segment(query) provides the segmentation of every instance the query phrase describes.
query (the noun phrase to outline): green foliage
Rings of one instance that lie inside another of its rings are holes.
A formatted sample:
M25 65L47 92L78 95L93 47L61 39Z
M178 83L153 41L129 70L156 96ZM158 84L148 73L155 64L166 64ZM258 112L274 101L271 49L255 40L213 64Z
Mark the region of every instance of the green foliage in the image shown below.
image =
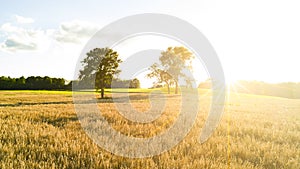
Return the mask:
M167 50L162 52L160 58L159 57L160 63L160 64L154 63L150 68L151 73L148 74L148 77L153 78L153 77L157 78L159 83L160 83L164 82L168 88L168 92L169 91L170 85L175 84L175 94L179 93L178 92L178 84L179 78L183 78L185 79L187 83L191 84L191 78L186 75L183 71L183 70L188 69L192 69L191 60L194 58L193 53L184 47L169 47Z
M130 81L129 88L140 88L140 81L136 78L134 78L134 79Z
M181 71L184 69L188 67L191 68L191 59L194 58L193 54L187 49L183 47L169 47L167 50L162 52L160 58L159 58L161 65L166 69L164 70L170 73L173 77L175 81L178 81L178 79L181 75L183 77L186 75Z
M174 80L172 76L166 71L161 68L158 67L160 66L156 63L154 64L149 68L150 72L151 73L147 74L147 77L151 78L155 78L157 79L157 83L162 84L160 83L165 83L167 87L168 91L168 94L170 94L170 84L171 86L174 82Z
M140 88L140 81L136 78L135 78L131 80L122 80L117 78L113 78L111 82L111 84L107 84L106 83L105 88L109 89L110 88ZM90 80L89 78L89 80L71 81L70 88L72 88L72 84L77 85L76 89L94 89L94 87Z
M0 90L58 90L65 89L65 80L62 78L51 78L47 76L43 77L37 76L31 76L25 79L23 76L19 78L13 78L1 76L0 79Z
M95 86L96 90L102 89L101 90L101 96L103 99L104 95L104 89L107 85L111 85L112 80L114 75L118 74L121 71L117 69L119 65L122 61L118 58L118 53L108 48L96 48L87 53L87 57L82 61L82 65L85 67L80 71L79 79L83 80L87 79L90 80L95 79Z
M123 80L116 78L115 77L112 81L112 85L107 85L106 88L140 88L140 81L136 78L135 78L131 80Z

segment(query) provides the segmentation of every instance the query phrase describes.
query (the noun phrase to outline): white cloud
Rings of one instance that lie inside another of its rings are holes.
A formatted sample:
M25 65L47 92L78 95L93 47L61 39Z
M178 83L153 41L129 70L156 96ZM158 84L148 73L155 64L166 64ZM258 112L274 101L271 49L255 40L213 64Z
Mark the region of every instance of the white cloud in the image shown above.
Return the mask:
M16 20L18 23L22 23L26 24L29 23L33 23L34 21L34 19L28 17L18 16L20 15L15 15Z
M38 47L37 46L35 43L31 42L24 42L23 40L16 37L10 37L6 39L4 43L1 44L1 48L3 49L6 49L11 51L22 50L34 50Z
M51 45L77 44L82 45L98 31L99 27L98 25L89 22L77 20L73 20L75 21L65 22L61 23L57 29L37 29L25 27L19 24L15 25L11 23L5 23L0 26L0 31L2 42L0 40L0 50L7 52L34 51L40 50L42 49L46 50L51 47ZM29 23L29 18L26 18L16 15L19 21L17 22L25 22Z
M47 31L31 29L26 29L24 28L11 25L11 23L5 23L0 27L0 31L1 33L2 31L5 36L4 40L0 45L0 50L5 51L11 52L22 51L31 51L41 49L41 47L45 46L46 43L48 38Z
M79 43L84 41L89 38L90 38L98 31L99 27L98 25L88 22L76 20L69 22L65 22L61 23L60 27L58 31L56 31L55 36L54 34L56 40L60 42L73 43Z

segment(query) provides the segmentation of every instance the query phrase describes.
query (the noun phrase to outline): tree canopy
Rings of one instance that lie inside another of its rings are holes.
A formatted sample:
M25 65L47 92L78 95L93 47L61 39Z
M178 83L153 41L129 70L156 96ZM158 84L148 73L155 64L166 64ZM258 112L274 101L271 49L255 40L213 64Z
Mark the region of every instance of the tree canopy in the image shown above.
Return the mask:
M161 68L159 66L156 62L155 64L154 64L149 68L150 72L151 73L147 74L147 77L151 78L155 78L157 79L157 83L165 83L167 87L168 91L168 94L170 94L170 85L172 85L174 81L171 75L167 72Z
M61 78L52 78L47 76L43 77L37 76L32 76L25 78L23 76L19 78L14 78L2 76L0 78L0 90L61 90L66 89L65 83L65 79Z
M118 74L121 70L118 70L119 65L122 61L117 57L119 56L117 52L112 50L113 49L105 48L95 48L87 53L87 57L82 61L83 68L80 72L79 79L82 80L86 79L93 80L94 78L95 82L94 80L95 87L97 91L101 88L101 98L105 97L104 96L104 89L106 86L111 84L114 75Z
M152 65L149 69L151 71L147 76L151 78L154 77L158 79L158 82L164 82L168 88L168 92L170 86L173 82L175 85L175 94L179 93L178 92L178 82L180 77L186 79L187 82L190 82L192 80L182 71L185 69L192 69L191 61L194 57L193 53L184 47L180 46L181 47L168 47L166 51L161 52L161 56L159 58L160 64L156 63Z

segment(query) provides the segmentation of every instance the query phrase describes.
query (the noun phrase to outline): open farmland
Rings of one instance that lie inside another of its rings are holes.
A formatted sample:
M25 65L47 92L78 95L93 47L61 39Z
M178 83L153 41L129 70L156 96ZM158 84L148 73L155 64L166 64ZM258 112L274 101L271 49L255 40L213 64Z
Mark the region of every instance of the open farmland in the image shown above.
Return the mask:
M203 144L198 143L199 135L208 113L211 96L208 90L200 90L200 110L195 124L186 138L171 150L160 155L141 159L134 159L117 156L99 147L86 135L79 122L74 108L71 92L59 91L0 91L0 168L196 168L298 168L300 163L300 100L274 97L240 94L229 94L227 101L224 114L219 126L209 140ZM115 110L113 102L99 99L97 104L100 110L112 127L124 134L136 137L150 137L164 131L173 124L178 115L178 104L181 98L177 95L168 95L166 110L159 119L147 124L132 123L124 118ZM140 92L136 91L130 94L132 106L141 112L150 108L147 91Z

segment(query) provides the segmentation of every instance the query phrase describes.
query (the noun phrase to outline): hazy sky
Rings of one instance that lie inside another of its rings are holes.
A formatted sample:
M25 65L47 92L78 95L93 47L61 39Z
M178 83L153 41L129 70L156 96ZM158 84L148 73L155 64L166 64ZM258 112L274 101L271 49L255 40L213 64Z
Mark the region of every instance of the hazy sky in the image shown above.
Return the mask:
M294 81L299 82L300 64L300 1L296 0L277 1L273 0L254 0L250 1L236 0L211 0L203 1L195 0L177 1L173 0L163 1L118 1L114 0L110 1L62 1L54 0L41 2L32 0L24 1L10 0L12 1L1 1L0 12L0 75L15 77L32 75L60 77L72 79L74 75L74 69L83 46L92 35L102 27L123 17L143 13L160 13L172 15L185 20L197 27L209 40L215 49L221 61L227 79L259 80L269 82Z

